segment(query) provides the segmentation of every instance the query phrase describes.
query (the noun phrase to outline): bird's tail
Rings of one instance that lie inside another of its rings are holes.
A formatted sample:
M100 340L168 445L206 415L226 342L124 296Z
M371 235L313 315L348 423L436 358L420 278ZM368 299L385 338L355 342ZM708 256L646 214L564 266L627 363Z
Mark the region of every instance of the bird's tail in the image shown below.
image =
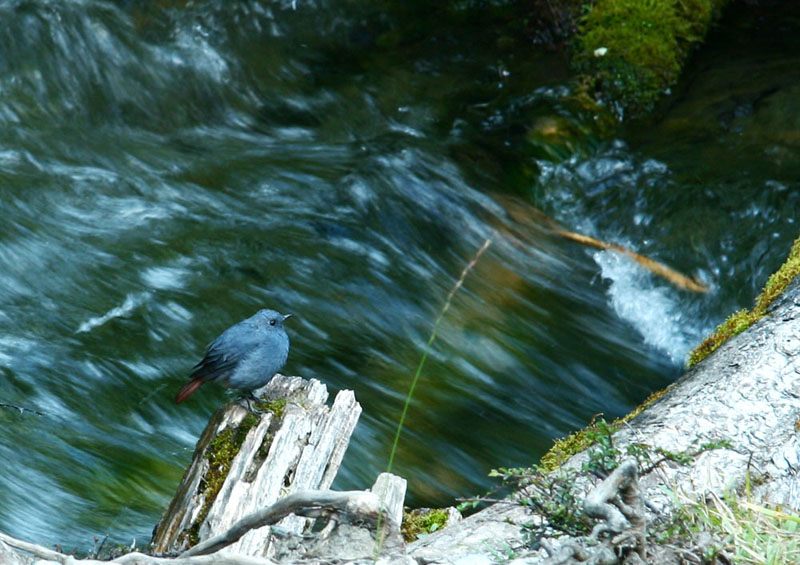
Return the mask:
M195 378L190 381L183 386L177 395L175 399L175 403L181 403L189 396L197 390L205 381L199 378Z

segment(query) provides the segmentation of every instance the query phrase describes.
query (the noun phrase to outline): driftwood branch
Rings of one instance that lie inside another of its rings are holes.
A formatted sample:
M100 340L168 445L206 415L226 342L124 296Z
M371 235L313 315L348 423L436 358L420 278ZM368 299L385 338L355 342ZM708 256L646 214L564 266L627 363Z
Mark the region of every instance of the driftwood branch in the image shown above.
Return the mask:
M268 558L247 556L238 554L216 554L221 550L235 543L251 530L274 524L291 514L308 518L328 518L333 525L317 536L329 537L342 523L369 530L374 546L367 551L367 555L404 555L404 546L395 516L402 511L403 497L398 494L405 491L405 479L383 473L373 488L381 492L359 491L299 491L289 495L269 507L244 517L223 533L196 545L175 558L155 557L136 552L121 556L111 561L83 560L0 533L0 542L51 563L59 563L65 565L100 565L104 563L127 565L276 565L276 561ZM383 496L388 498L393 506L387 506ZM5 563L2 552L0 550L0 562Z
M612 250L629 257L654 274L663 278L679 288L698 293L705 293L709 291L709 287L689 277L662 263L622 246L563 229L556 229L555 233L563 238L602 250Z
M42 546L21 540L17 539L0 532L0 540L9 546L31 554L39 558L64 563L63 558L68 557L58 552Z
M182 553L180 557L188 557L213 553L236 542L250 530L274 524L290 514L311 518L328 517L342 522L367 524L370 529L377 529L378 521L382 519L384 530L399 536L399 526L385 510L382 511L379 496L371 492L361 491L298 491L280 500L269 507L244 517L223 533L200 543Z

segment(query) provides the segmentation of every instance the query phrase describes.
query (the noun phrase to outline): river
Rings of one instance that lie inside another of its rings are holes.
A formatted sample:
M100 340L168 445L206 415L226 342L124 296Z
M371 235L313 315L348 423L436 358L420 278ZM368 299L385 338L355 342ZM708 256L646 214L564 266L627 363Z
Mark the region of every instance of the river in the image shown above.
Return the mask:
M491 243L452 300L419 380L393 470L409 479L408 505L442 505L492 488L489 469L534 464L555 439L586 425L595 414L618 417L681 375L688 350L729 313L750 304L798 234L800 123L797 112L800 34L776 28L752 6L729 18L691 62L684 79L654 120L628 126L611 138L570 97L566 55L535 46L513 30L514 9L455 3L448 8L419 3L274 1L122 2L28 0L0 3L0 401L42 413L0 408L0 530L29 540L84 552L105 535L122 544L145 543L176 487L207 418L230 394L208 385L179 407L172 400L207 343L225 328L266 306L295 315L287 324L292 346L286 372L324 381L331 391L353 389L364 410L335 488L365 488L385 469L403 402L437 316L461 272L488 238ZM574 231L630 247L711 285L707 295L683 292L613 251L597 251L553 235L551 220Z

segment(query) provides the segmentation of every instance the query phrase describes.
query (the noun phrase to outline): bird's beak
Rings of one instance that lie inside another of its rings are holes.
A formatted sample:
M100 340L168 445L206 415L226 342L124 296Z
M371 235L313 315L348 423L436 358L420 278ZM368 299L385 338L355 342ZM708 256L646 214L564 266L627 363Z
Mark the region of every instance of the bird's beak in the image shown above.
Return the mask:
M291 315L293 314L287 314L283 316L283 319L284 321L293 316Z

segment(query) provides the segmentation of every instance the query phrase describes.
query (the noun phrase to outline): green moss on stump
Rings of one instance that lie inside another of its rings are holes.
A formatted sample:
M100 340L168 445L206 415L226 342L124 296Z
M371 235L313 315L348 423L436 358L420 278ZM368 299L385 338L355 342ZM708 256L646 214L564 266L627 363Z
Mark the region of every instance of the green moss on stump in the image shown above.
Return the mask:
M249 413L238 426L226 429L217 435L210 443L205 456L208 463L208 469L199 488L199 492L203 493L205 497L205 502L196 519L188 531L188 539L190 547L196 545L199 541L199 530L201 525L205 520L230 470L232 462L251 428L259 421L254 415Z
M287 398L280 398L278 399L263 399L253 404L254 409L259 412L272 412L277 419L281 419L283 415L287 402Z
M401 528L401 532L406 542L409 543L417 539L421 536L438 530L445 526L447 522L449 514L447 509L430 509L425 508L411 510L405 509Z
M249 412L237 426L228 428L219 433L210 443L206 452L205 457L208 462L208 469L198 490L205 495L205 502L195 521L189 529L187 534L190 547L196 545L199 541L199 530L225 481L231 468L232 461L238 453L248 433L260 421L257 416ZM272 412L275 416L275 422L279 421L283 416L287 402L286 397L277 399L262 399L253 403L253 408L259 412ZM266 447L262 445L261 450Z
M629 115L639 115L651 110L662 92L677 81L683 64L692 48L703 40L714 18L729 0L598 0L590 4L580 23L573 62L581 75L579 92L593 99L605 101L615 112L619 118Z
M195 521L188 531L188 539L190 547L196 545L199 541L199 530L225 481L231 468L232 461L238 453L249 431L259 422L259 418L252 413L248 413L238 426L225 429L210 442L205 457L208 462L208 469L199 488L199 492L203 493L205 497L205 502ZM253 408L259 412L273 412L276 421L282 418L287 402L285 398L271 400L263 399L253 403Z
M756 299L752 310L740 310L731 315L721 324L702 342L689 355L688 366L694 366L722 345L725 341L742 332L766 315L768 308L772 303L788 286L800 272L800 237L794 241L787 259L779 269L769 277L761 293Z

